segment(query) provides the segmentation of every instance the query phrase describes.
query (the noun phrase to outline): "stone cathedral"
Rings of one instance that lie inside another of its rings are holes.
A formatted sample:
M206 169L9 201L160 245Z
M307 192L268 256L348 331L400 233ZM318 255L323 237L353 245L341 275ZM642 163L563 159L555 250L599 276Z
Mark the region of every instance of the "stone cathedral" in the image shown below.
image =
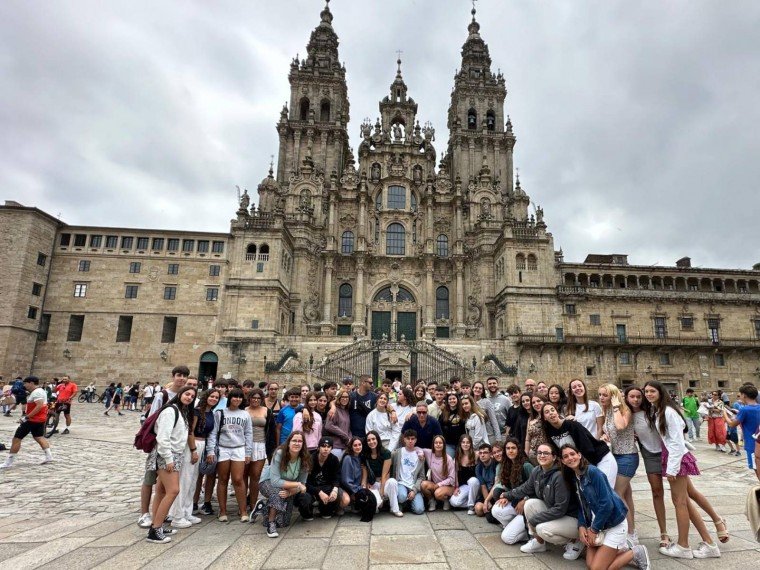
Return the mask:
M306 58L292 60L289 71L290 95L276 125L279 138L278 158L258 187L258 201L244 192L228 232L212 233L68 225L38 209L7 200L0 210L3 266L17 268L1 277L16 295L0 306L0 374L73 375L80 383L155 379L175 364L186 363L202 377L277 378L283 384L344 378L364 373L411 382L497 375L504 384L529 376L566 385L571 378L583 378L592 386L607 382L625 385L658 378L674 391L730 389L760 376L760 264L746 270L695 269L686 256L670 267L629 266L626 254L591 254L582 262L566 262L547 229L542 208L533 205L512 167L516 137L505 109L506 79L494 69L473 8L454 81L448 112L446 143L419 111L404 79L401 60L388 90L379 103L379 118L360 124L361 142L356 150L349 147L349 102L345 68L340 61L332 13L326 5L308 42Z

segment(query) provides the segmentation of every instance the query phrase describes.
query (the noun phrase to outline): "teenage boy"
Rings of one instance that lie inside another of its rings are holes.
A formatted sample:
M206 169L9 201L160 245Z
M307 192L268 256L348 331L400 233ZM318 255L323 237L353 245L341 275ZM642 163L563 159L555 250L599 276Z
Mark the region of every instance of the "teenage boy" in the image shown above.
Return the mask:
M442 412L444 406L445 390L444 386L436 386L434 394L434 402L428 406L428 415L434 419L438 420Z
M457 377L454 377L450 379L450 390L459 395L461 394L461 379Z
M224 380L219 381L215 382L213 388L219 390L220 394L220 398L218 404L215 406L214 411L227 409L227 396L228 390L232 389L232 386L228 382Z
M757 443L753 436L757 432L760 425L760 406L757 401L758 397L758 390L752 383L747 383L740 387L739 392L742 405L735 417L729 416L724 406L723 415L727 425L733 427L741 425L747 458L748 468L756 471L758 477L760 480L760 467L757 460L758 448Z
M499 392L499 380L495 377L490 377L486 380L487 398L491 403L495 412L499 428L499 436L505 432L507 413L511 405L510 399Z
M374 385L371 376L367 375L360 375L358 382L358 386L356 391L350 393L349 411L351 431L353 436L364 438L366 434L366 417L375 407L377 396L373 390Z
M494 485L496 473L496 462L492 457L492 447L489 443L484 443L479 446L478 455L479 462L476 465L476 476L480 484L480 496L475 505L474 514L480 517L485 516L487 511L486 506L484 502Z
M700 427L701 421L698 409L700 403L693 389L689 388L686 392L686 396L682 400L682 405L687 424L689 441L700 438Z
M171 372L172 381L168 389L162 390L157 386L148 417L155 413L167 402L176 396L179 391L185 384L190 373L187 366L181 365L173 368ZM136 523L142 528L149 528L152 524L152 519L150 513L150 503L153 485L157 483L157 470L146 468L140 494L141 514Z
M430 380L427 384L427 392L426 401L430 406L435 400L435 393L438 387L438 383L434 380Z
M415 431L407 430L402 433L404 446L393 451L391 456L392 460L391 472L394 476L386 481L386 493L389 499L391 513L399 518L403 516L399 506L409 502L412 512L418 515L424 514L424 498L420 488L425 475L425 463L424 456L416 449L417 437Z
M467 396L471 395L471 385L469 381L465 380L461 382L460 386L461 394L462 396L467 395Z
M19 376L15 378L11 388L11 393L15 398L15 402L11 405L10 409L5 412L4 416L10 417L12 413L18 405L25 406L27 402L27 393L22 378Z
M69 428L71 424L71 404L78 391L78 386L72 381L68 375L64 375L60 383L56 388L57 393L55 409L55 413L57 416L63 413L66 421L66 427L62 433L64 436L70 433ZM54 428L46 437L50 437L59 431Z
M511 401L511 406L507 411L505 425L507 435L511 432L513 432L519 415L521 392L519 386L512 384L507 389L507 393Z
M334 401L338 390L338 386L337 382L331 381L327 381L323 386L323 390L328 400L328 406L333 401Z
M382 381L382 392L387 396L390 403L396 403L396 394L392 388L392 384L391 379L387 378Z
M318 449L311 452L312 462L312 467L308 475L306 482L307 493L315 499L320 515L323 519L329 519L341 506L343 493L340 487L340 478L341 472L339 459L332 453L333 445L333 437L325 436L320 439ZM313 505L308 505L307 509L310 513ZM308 518L314 518L311 514Z
M6 469L11 467L20 449L22 441L29 433L44 451L45 457L41 464L45 464L53 461L50 445L45 436L45 425L47 417L47 395L44 389L39 387L39 378L32 375L22 380L25 390L31 392L26 401L24 414L21 418L21 422L14 435L9 455L4 464L0 465L0 469Z
M293 420L296 414L304 408L301 402L301 392L300 388L292 388L286 392L285 396L288 401L289 405L281 408L276 417L276 433L278 444L281 445L286 441L292 430L293 426Z

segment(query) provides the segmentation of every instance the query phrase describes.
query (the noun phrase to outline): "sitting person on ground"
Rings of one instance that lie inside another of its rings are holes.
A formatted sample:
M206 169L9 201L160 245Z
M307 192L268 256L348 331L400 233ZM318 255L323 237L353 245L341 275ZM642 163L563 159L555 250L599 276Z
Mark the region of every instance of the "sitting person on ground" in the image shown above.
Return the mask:
M421 487L425 472L425 466L424 455L416 449L417 435L415 431L410 429L404 432L402 438L404 446L396 449L392 454L392 469L393 477L386 482L387 493L392 514L398 517L403 517L402 506L408 503L413 513L420 515L424 513L424 505ZM425 403L425 412L427 407Z

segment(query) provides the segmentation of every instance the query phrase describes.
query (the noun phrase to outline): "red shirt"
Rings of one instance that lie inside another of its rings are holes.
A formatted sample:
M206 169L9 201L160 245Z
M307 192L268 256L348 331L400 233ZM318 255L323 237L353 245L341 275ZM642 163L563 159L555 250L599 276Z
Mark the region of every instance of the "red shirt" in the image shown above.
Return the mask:
M25 414L29 414L37 406L40 401L47 403L47 394L42 388L36 388L29 396L25 409ZM39 411L33 416L28 416L28 421L34 423L46 423L48 409L47 405L43 405Z
M76 384L72 382L62 383L58 386L57 393L57 401L63 403L68 403L76 392L77 392L78 388Z

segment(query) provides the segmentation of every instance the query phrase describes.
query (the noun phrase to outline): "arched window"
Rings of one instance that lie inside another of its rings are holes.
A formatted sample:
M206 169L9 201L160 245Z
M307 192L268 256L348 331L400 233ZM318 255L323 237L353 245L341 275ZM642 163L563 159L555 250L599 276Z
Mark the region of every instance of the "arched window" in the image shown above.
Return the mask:
M338 315L341 317L352 317L352 285L345 283L339 287L339 300Z
M300 120L304 121L308 120L309 114L309 107L310 103L308 98L305 97L300 100L299 112L299 116Z
M330 119L330 100L322 100L320 107L320 121L324 122L328 122Z
M516 269L521 270L525 270L526 268L526 262L524 254L520 253L519 252L516 256Z
M448 288L444 286L439 286L436 291L436 319L449 319L449 292Z
M487 113L486 117L487 129L489 131L494 131L495 129L495 123L496 121L494 112L490 109Z
M391 186L388 188L387 209L406 209L406 189L401 186Z
M268 261L269 259L269 248L268 244L262 244L259 248L258 260L261 261Z
M403 287L399 287L399 290L396 296L396 302L414 302L415 299L412 293L407 289Z
M439 257L448 257L448 237L442 234L437 237L437 241L436 243L437 247L436 252Z
M386 255L405 255L405 231L404 226L399 223L392 223L387 227L386 244Z
M249 254L254 254L254 256L257 252L257 248L255 244L250 244L247 246L246 253Z
M259 253L264 254L268 254L269 252L269 248L268 244L262 244L260 248Z
M385 287L376 293L375 297L374 297L373 301L378 302L378 301L393 302L393 296L390 287Z
M469 108L467 115L467 128L470 130L477 130L477 111L473 108Z
M530 253L527 257L527 269L530 270L537 270L537 259L535 255L531 254Z
M354 249L354 233L350 231L346 231L342 233L341 252L344 254L349 254L353 253Z

